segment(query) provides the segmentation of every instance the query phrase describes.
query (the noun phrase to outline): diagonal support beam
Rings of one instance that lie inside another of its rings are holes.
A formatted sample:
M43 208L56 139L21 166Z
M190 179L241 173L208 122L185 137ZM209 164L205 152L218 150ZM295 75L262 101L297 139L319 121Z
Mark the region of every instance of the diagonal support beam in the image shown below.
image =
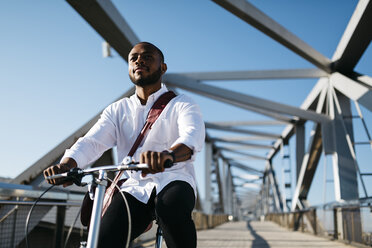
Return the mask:
M341 72L346 73L352 72L355 67L370 43L372 38L372 34L371 30L372 24L372 1L368 0L360 0L357 5L353 14L332 58L332 60L334 63L334 69Z
M241 19L259 30L278 42L302 57L319 68L329 73L331 72L330 66L331 62L329 59L314 49L306 43L296 36L279 24L245 0L212 0L217 4L224 8Z
M272 146L268 145L257 144L240 142L227 142L231 145L225 145L221 147L221 148L237 150L255 150L259 149L264 150L268 150L273 148ZM215 142L217 142L228 143L226 142L218 139L218 138L216 139L211 139Z
M281 194L276 178L275 171L270 160L267 160L267 163L265 167L265 174L271 187L274 200L274 205L277 212L283 212L283 204L281 200L282 199Z
M316 109L318 104L319 107L319 102L324 102L325 92L327 91L328 87L328 79L324 78L321 78L313 88L301 106L302 109ZM287 125L283 131L281 136L282 136L284 140L288 140L295 132L295 125ZM276 154L279 150L282 142L284 141L282 140L278 140L274 145L275 148L269 153L267 157L268 159L272 159Z
M249 157L253 159L264 160L266 160L266 158L262 156L257 155L243 152L237 151L234 149L232 149L221 147L216 148L222 151L226 151L234 153L241 155L243 155L247 157Z
M128 55L133 45L139 42L139 39L113 4L110 0L67 0L67 1L109 44L115 49L122 58L126 61L128 60Z
M220 136L221 139L226 140L226 142L244 141L255 140L272 140L272 138L265 137L259 136Z
M198 83L198 82L189 78L179 75L172 74L174 75L165 75L164 79L170 86L177 87L190 91L227 103L246 109L260 113L262 113L261 110L265 111L267 115L271 115L277 113L295 116L301 119L307 120L311 120L315 122L329 122L330 118L325 115L316 113L313 111L304 110L299 108L275 102L252 96L216 87L208 85Z
M42 174L43 170L54 163L60 158L61 158L67 148L71 147L76 141L80 137L86 134L89 130L97 121L101 115L102 111L90 120L82 127L76 131L44 156L12 180L12 183L19 184L30 184L34 180L40 175ZM132 87L120 97L117 100L134 94L135 89L136 88Z
M210 122L205 122L205 126L207 129L211 129L227 131L240 133L244 134L255 135L259 136L272 138L277 139L282 137L278 134L274 134L272 133L262 132L249 130L236 128L234 127L221 125L209 123Z
M266 70L244 71L231 71L201 72L179 73L184 76L192 78L196 80L204 81L208 81L227 80L256 80L279 79L286 79L309 78L316 78L325 77L329 74L319 69L289 69L287 70Z
M239 141L229 141L224 139L218 138L211 138L210 140L213 142L219 142L233 144L241 145L239 146L230 147L232 149L253 149L251 148L260 149L273 149L273 146L269 145L258 144L245 142ZM223 147L230 148L225 146Z
M234 161L230 161L230 165L234 167L238 168L242 170L256 173L261 175L262 173L263 175L263 171L258 170L251 167ZM246 180L245 178L244 180Z
M276 126L278 125L282 125L289 124L286 122L270 120L266 120L268 121L225 121L213 122L209 122L209 123L221 126L261 126L272 125Z
M293 196L291 209L292 211L296 210L298 200L306 199L312 183L315 173L322 151L322 143L321 128L319 124L314 124L309 146L308 150L303 159L301 169L298 178L295 191Z

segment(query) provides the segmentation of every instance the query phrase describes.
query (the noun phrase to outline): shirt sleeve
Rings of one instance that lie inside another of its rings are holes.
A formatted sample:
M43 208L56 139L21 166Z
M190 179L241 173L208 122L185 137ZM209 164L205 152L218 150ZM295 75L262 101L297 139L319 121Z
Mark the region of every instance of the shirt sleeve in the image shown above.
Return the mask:
M201 112L199 106L194 102L190 99L186 102L182 102L179 112L177 121L178 127L179 138L173 143L172 147L177 144L181 143L187 146L193 150L194 154L201 151L204 143L205 137L205 127Z
M112 105L111 105L104 110L96 124L92 127L84 137L79 138L75 144L71 148L66 150L64 155L62 159L66 157L73 158L77 163L79 168L86 168L90 164L100 158L105 151L111 148L116 145L116 126L114 121Z

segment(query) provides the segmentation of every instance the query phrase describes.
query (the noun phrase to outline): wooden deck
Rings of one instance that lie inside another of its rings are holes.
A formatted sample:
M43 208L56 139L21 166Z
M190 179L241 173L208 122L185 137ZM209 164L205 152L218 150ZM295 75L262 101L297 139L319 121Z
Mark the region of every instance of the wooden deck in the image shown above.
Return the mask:
M315 236L310 234L298 232L294 232L285 229L272 222L265 222L253 221L251 222L231 222L223 224L213 229L198 231L198 242L197 247L200 248L276 248L320 248L326 247L341 248L353 247L342 243ZM142 245L141 247L154 247L154 242L150 242ZM167 246L163 245L164 248Z

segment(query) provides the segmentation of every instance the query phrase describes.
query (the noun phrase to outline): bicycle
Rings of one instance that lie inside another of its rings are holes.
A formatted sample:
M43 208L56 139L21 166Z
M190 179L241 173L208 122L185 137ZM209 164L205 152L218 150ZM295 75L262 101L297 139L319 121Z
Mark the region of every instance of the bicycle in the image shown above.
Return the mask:
M107 176L107 172L115 172L123 170L133 170L137 171L149 168L147 164L143 164L136 162L129 156L124 159L122 163L118 165L109 165L86 169L74 168L67 172L47 177L46 180L62 178L66 181L70 181L79 186L88 186L89 194L93 194L93 190L95 185L94 199L92 213L90 221L90 225L87 242L81 242L80 248L97 248L99 229L100 227L103 202L108 180L110 180ZM119 191L122 195L128 211L128 235L126 247L129 247L131 225L130 210L124 195L119 188ZM161 227L159 225L156 232L155 248L161 248L163 239ZM87 175L92 175L90 183L82 183L82 178ZM171 161L167 160L164 167L169 168L173 165ZM98 172L98 177L93 176Z

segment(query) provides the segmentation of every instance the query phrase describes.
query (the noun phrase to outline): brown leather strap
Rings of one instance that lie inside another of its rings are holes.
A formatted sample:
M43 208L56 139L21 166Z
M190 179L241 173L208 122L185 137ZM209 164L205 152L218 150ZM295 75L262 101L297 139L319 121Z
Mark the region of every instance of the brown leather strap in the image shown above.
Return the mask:
M127 156L133 156L148 130L150 129L162 112L171 99L172 99L177 95L172 91L168 91L160 96L157 100L153 105L149 112L145 123L140 133L137 138ZM113 195L116 190L115 186L118 182L122 175L124 171L120 171L115 177L111 185L107 188L104 199L102 212L102 216L103 216L111 202Z

